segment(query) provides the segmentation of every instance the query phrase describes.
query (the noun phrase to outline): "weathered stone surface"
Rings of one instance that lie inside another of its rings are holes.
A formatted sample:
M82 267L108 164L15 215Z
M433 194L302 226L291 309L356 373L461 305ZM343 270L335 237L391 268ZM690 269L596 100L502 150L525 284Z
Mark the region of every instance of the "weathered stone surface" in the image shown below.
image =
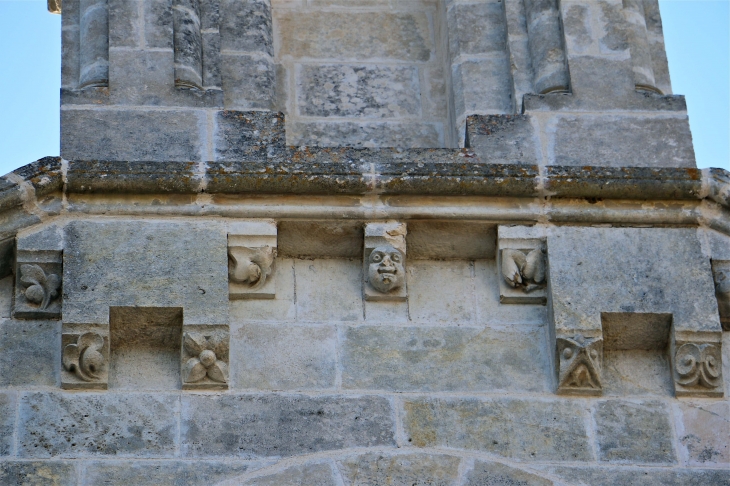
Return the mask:
M494 53L502 54L506 49L507 36L505 11L501 2L491 1L477 4L455 4L448 9L449 51L453 59L462 54L471 55Z
M299 466L294 466L273 474L258 476L240 483L243 486L302 486L307 485L336 486L337 482L335 481L331 467L327 464L312 463Z
M716 402L694 403L681 402L673 406L679 409L680 420L677 421L677 432L681 454L689 465L702 466L707 466L730 463L730 445L727 440L730 435L730 405L726 402Z
M351 60L384 59L394 59L415 62L426 62L430 60L433 48L428 18L425 12L345 12L329 11L325 13L319 11L307 12L282 10L276 17L281 43L278 54L281 58L292 57L296 59L302 58Z
M45 157L19 168L13 171L14 174L20 177L34 189L35 197L40 200L44 196L54 193L61 190L63 185L62 163L60 157Z
M246 160L266 160L270 150L276 148L282 148L285 142L284 123L284 116L280 113L254 112L240 112L227 110L217 113L216 118L216 131L214 135L215 145L215 160L222 162L230 162ZM209 192L225 192L224 185L227 181L228 166L224 164L210 164L209 174Z
M76 484L78 476L75 464L70 462L52 461L8 461L6 462L0 462L0 484L9 485L36 486L62 486Z
M581 165L648 167L696 167L691 135L686 117L681 118L612 116L561 117L557 123L554 138L554 158L549 165Z
M548 320L547 307L542 305L504 305L499 302L499 286L498 282L499 276L495 259L475 261L475 279L477 318L478 323L489 327L516 326L527 331L532 331L547 324Z
M192 111L151 111L101 110L61 110L61 156L66 159L145 161L196 161L202 158L205 128L205 117L203 113ZM156 130L150 130L149 126L155 126Z
M309 146L330 147L345 146L361 148L388 147L410 147L435 148L443 146L444 132L442 123L378 122L364 122L294 121L287 124L287 144L295 146L304 145Z
M172 6L172 0L144 0L144 27L145 45L150 48L173 48L173 29Z
M503 398L483 400L471 399L433 399L407 400L404 404L405 413L404 426L410 445L417 447L446 447L482 451L514 459L531 460L587 461L592 459L591 448L585 427L585 410L582 404L574 402Z
M342 338L342 384L344 388L398 391L440 392L453 391L495 391L499 390L547 392L551 386L547 369L548 359L541 332L526 333L493 331L488 329L455 327L451 328L390 328L377 326L345 328Z
M295 268L297 291L297 318L301 321L319 322L328 321L341 321L350 322L363 320L363 314L361 268L361 261L338 259L322 259L313 261L301 260L295 261Z
M596 406L593 416L596 424L596 436L599 460L611 462L654 463L676 463L676 455L672 442L672 432L666 407L660 402L643 402L637 403L619 400L600 401Z
M140 47L138 43L143 25L139 16L138 2L134 1L114 0L108 0L109 29L109 47Z
M228 322L228 306L226 232L224 225L210 221L185 223L124 221L90 222L77 221L68 225L66 237L67 245L64 255L64 322L87 323L105 323L109 321L109 306L170 307L183 307L184 324L222 324Z
M262 324L247 324L234 331L231 337L232 347L238 358L234 362L232 388L274 390L332 389L335 383L335 360L337 353L337 335L334 326L316 327L283 326L279 323L270 325Z
M89 456L150 457L171 456L175 452L177 397L168 395L130 394L105 394L26 393L20 401L18 432L18 454L22 457L70 457Z
M162 194L166 193L183 194L196 194L200 189L203 175L197 172L198 163L190 162L129 162L92 160L94 161L70 161L67 176L67 189L75 194L94 193L117 193Z
M455 110L459 116L475 114L510 114L514 112L512 96L509 59L505 56L465 61L453 67L453 79L455 103Z
M13 432L15 428L16 418L17 396L13 393L4 392L0 394L0 456L9 456L13 451L13 444L14 436Z
M296 317L296 311L294 291L294 260L278 258L275 273L277 284L277 294L275 298L263 300L256 299L234 300L229 303L231 323L244 323L252 321L287 322L294 321Z
M300 68L297 77L297 101L301 115L323 117L335 116L342 117L384 118L403 117L411 117L420 115L420 93L418 72L416 68L411 66L339 65L305 65Z
M0 324L0 367L3 371L0 375L0 386L55 386L57 381L56 370L60 361L59 349L57 343L60 329L58 321L31 321L3 320Z
M230 456L245 458L287 456L354 447L368 447L381 445L394 445L394 426L391 408L387 400L377 397L350 398L338 396L309 397L302 395L231 395L221 396L191 395L182 398L182 425L181 442L182 454L187 457Z
M549 467L550 472L571 484L589 484L593 486L610 486L619 484L623 486L691 486L719 485L726 484L730 479L730 471L726 469L679 469L643 467L639 468L593 467Z
M719 331L720 326L709 259L702 254L696 231L690 229L634 228L576 228L562 227L548 233L551 287L556 329L601 329L600 312L646 313L672 313L675 329L697 331Z
M602 374L603 396L650 395L666 397L674 394L674 388L669 357L665 349L659 350L609 350L604 348Z
M183 484L193 486L202 486L237 477L262 466L258 463L232 462L217 461L213 462L191 461L131 461L122 463L105 461L95 461L86 464L84 474L83 486L94 486L102 484L125 484L139 486L175 486Z
M454 325L458 324L473 323L476 317L474 290L473 263L461 260L452 261L414 261L408 266L409 306L409 313L413 321Z
M473 469L467 473L463 486L552 486L553 482L540 476L495 462L489 462L476 460Z
M234 0L222 0L220 6L220 19L221 49L227 51L239 51L251 53L257 52L273 56L272 22L270 0L248 0L243 2Z
M273 60L267 55L231 54L224 52L221 56L221 80L224 98L224 105L227 110L237 110L260 109L271 110L275 105L274 97L276 82L275 78L276 72Z
M479 155L480 159L487 163L491 162L503 164L523 164L536 165L538 162L536 150L538 146L534 127L531 123L529 115L492 115L484 116L474 115L468 117L466 121L466 145Z
M455 484L458 478L459 458L451 456L430 454L406 454L390 455L371 453L343 460L337 465L348 484L354 486L395 484L402 485L422 485L445 486Z

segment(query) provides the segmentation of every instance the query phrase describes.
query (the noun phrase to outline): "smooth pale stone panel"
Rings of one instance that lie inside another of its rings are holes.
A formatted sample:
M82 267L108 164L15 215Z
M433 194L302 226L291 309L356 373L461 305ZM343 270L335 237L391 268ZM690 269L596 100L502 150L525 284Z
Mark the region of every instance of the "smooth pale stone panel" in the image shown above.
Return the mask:
M66 461L8 461L6 462L0 462L0 484L6 485L39 486L56 485L61 486L77 484L78 474L75 463Z
M599 460L608 462L627 463L676 463L676 455L672 442L672 432L667 409L662 402L632 402L619 400L597 402L593 415L596 426L596 437Z
M549 466L545 468L552 474L565 481L566 484L575 484L597 486L696 486L725 485L730 483L730 469L686 469L635 467L571 467Z
M674 387L668 353L664 350L659 351L653 350L611 350L604 347L602 375L603 395L608 396L643 395L650 395L668 397L674 395Z
M456 4L448 9L449 51L453 59L462 54L473 55L492 53L506 53L506 43L507 37L505 13L502 2L490 2L470 4Z
M228 479L232 479L261 467L259 463L211 461L132 461L123 462L95 461L85 466L83 486L114 485L145 486L203 486L217 483Z
M287 326L278 324L247 324L231 331L232 360L231 364L232 372L231 388L248 389L278 390L332 389L335 384L335 361L337 353L337 335L334 326L318 327L305 327Z
M334 478L332 468L327 464L318 464L314 463L291 467L270 475L264 475L253 478L241 483L236 483L245 486L303 486L307 485L328 486L337 486L338 484Z
M418 69L414 66L362 65L304 65L298 67L296 75L297 101L300 115L318 117L342 117L385 118L416 117L420 116L420 85Z
M16 407L17 399L15 393L0 393L0 456L6 456L11 454L13 446L13 430L15 429Z
M60 321L41 321L11 320L7 319L0 323L0 386L55 386L57 382L56 371L61 361L59 343Z
M276 79L275 66L272 58L267 55L243 55L222 53L221 58L221 79L225 108L229 110L272 109L274 105Z
M315 321L313 322L340 321L350 322L363 320L362 280L362 264L360 260L338 259L319 259L315 260L295 260L295 270L297 301L297 321Z
M568 331L601 329L601 312L642 313L673 313L674 330L720 332L720 325L709 258L703 255L696 229L639 228L585 228L565 226L548 230L549 263L550 267L549 275L556 329ZM636 342L634 348L641 349L642 343Z
M222 324L228 322L228 288L227 233L224 223L213 221L181 222L159 221L113 221L74 221L67 226L67 246L64 252L64 322L101 324L109 322L109 306L170 307L183 307L183 324Z
M302 121L287 122L287 145L299 146L342 147L371 148L382 147L435 148L442 147L444 142L443 127L442 123L388 122L364 122Z
M455 101L455 108L458 116L466 116L474 114L509 114L514 113L509 59L505 54L493 57L465 61L453 67L452 77Z
M428 399L406 400L404 404L404 428L410 445L417 447L447 447L487 452L512 459L544 461L592 461L593 455L586 428L586 404L580 402L552 401L538 400L534 398L524 399L499 398L495 399Z
M343 388L400 391L470 391L491 392L503 390L529 392L549 392L551 388L545 331L503 332L489 329L456 327L442 328L396 328L363 326L346 328L342 335L342 384Z
M434 48L431 39L428 17L425 12L354 12L318 11L306 12L295 10L282 10L276 14L275 24L280 45L278 55L282 59L289 57L296 59L308 58L362 61L369 59L393 59L415 62L426 62L430 60Z
M492 485L496 486L500 485L509 486L552 486L553 482L534 474L519 469L494 462L489 462L478 460L475 461L473 469L467 473L463 486L483 486Z
M108 160L131 161L196 161L201 160L206 130L206 116L204 112L192 110L170 111L132 111L112 109L104 110L80 110L61 110L61 156L68 160Z
M371 396L363 397L284 395L184 395L182 399L182 417L181 450L184 457L228 456L246 458L288 456L355 447L395 446L393 415L389 402L385 398Z
M338 467L348 485L355 486L386 485L414 485L447 486L455 484L458 479L460 459L452 456L431 454L407 454L389 455L372 453L346 459L338 463Z
M161 457L174 455L176 447L178 398L174 396L130 393L83 393L79 394L57 393L27 393L20 400L18 432L18 453L20 457L70 457L93 456L142 457Z
M555 156L549 165L579 166L588 165L596 166L669 167L696 167L692 138L687 117L660 117L622 116L618 115L600 116L585 115L587 116L569 116L558 118L554 134L550 136Z
M681 451L688 464L694 466L709 466L730 463L730 404L726 402L703 401L694 403L686 402L680 402L674 405L679 411L680 419L677 424L677 434Z
M457 325L464 323L473 323L475 319L475 307L473 262L460 260L450 261L409 261L407 269L407 282L409 294L409 311L412 321L433 324Z

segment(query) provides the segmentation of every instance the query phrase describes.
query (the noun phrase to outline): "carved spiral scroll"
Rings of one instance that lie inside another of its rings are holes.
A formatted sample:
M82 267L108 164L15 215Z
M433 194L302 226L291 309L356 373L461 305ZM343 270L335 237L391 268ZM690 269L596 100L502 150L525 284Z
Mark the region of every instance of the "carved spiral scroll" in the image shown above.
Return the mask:
M701 386L707 388L715 388L720 385L721 379L721 367L720 348L712 344L703 344L685 343L678 348L675 354L675 370L677 383L686 387Z

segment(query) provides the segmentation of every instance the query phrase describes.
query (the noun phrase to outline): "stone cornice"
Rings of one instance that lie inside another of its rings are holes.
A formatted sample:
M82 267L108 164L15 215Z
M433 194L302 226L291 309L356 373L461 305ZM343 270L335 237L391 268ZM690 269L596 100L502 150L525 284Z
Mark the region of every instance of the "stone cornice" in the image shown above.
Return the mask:
M255 159L236 162L147 162L65 161L57 157L46 157L4 176L0 184L0 211L25 213L24 218L6 216L7 226L0 229L0 237L10 237L16 230L65 211L95 214L143 215L148 214L229 216L233 217L370 218L423 218L592 224L630 224L705 225L730 233L730 172L720 169L573 167L485 164L467 150L432 149L402 151L387 149L288 149L273 154L264 161Z

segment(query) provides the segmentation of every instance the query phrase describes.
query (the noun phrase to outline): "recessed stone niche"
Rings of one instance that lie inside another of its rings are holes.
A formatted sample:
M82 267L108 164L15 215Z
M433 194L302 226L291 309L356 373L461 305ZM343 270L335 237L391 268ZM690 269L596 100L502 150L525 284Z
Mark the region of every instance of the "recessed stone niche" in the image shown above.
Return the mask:
M601 313L604 345L603 374L603 395L654 395L673 396L673 386L668 348L673 315L660 313Z
M151 307L110 307L110 349L111 359L109 375L109 389L144 389L165 390L181 388L180 367L180 347L182 338L183 308Z

